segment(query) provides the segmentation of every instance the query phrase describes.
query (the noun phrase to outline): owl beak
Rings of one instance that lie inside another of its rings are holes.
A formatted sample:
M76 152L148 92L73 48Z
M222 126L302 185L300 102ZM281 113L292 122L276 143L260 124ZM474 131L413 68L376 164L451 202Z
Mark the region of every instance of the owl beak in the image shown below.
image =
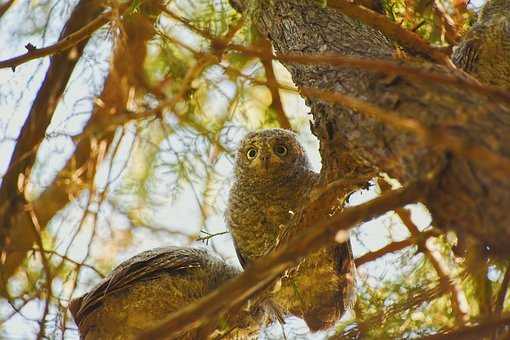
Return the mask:
M271 163L271 154L268 153L268 154L261 155L261 160L262 166L266 171L270 169L269 168Z

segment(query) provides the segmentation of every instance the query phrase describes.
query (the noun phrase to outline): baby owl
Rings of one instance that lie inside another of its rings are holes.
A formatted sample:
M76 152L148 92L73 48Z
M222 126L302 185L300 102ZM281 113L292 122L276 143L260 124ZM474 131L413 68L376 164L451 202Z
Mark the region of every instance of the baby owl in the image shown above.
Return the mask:
M297 140L294 133L281 129L266 129L250 133L242 140L237 152L235 164L235 178L230 192L226 218L241 265L245 268L253 261L265 255L276 247L285 228L290 227L297 221L312 189L319 182L319 174L313 171L303 148ZM303 318L312 331L330 327L340 318L346 307L352 303L353 279L354 266L349 240L345 243L324 248L306 257L292 272L281 279L282 286L270 297L283 311ZM292 233L291 228L284 231Z
M203 249L169 246L145 251L123 262L102 281L89 292L71 301L69 307L80 333L81 339L135 339L140 333L153 327L172 313L215 290L221 285L239 275L239 270ZM217 335L223 334L222 339L256 339L263 314L256 306L247 311L239 311L228 313L219 323L213 323L208 327L183 334L178 339L204 339L212 330Z

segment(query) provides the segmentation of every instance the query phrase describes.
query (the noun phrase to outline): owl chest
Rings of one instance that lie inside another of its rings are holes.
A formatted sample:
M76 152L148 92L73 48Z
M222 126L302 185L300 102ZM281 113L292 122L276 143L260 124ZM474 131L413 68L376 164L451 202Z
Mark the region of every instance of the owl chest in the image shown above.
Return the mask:
M295 207L289 200L276 197L266 197L265 199L257 200L257 203L250 204L243 207L245 212L248 217L249 222L268 232L276 231L282 225L286 225L294 213Z

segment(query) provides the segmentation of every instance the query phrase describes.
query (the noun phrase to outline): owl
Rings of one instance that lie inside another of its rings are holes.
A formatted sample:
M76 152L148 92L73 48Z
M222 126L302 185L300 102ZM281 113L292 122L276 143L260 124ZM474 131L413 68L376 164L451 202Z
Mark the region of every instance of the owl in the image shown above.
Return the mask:
M275 248L282 238L283 233L292 233L292 225L299 219L303 206L307 202L310 192L319 183L319 174L313 171L303 148L293 132L276 128L249 133L242 141L237 151L234 170L235 177L230 191L226 215L226 219L240 263L245 268L252 262L265 255ZM330 327L340 318L348 305L352 304L354 271L350 241L324 248L306 257L292 273L281 278L281 287L272 294L271 300L285 313L289 313L303 318L312 331Z
M134 339L138 334L155 326L173 312L209 293L225 282L239 275L239 270L210 254L204 249L180 247L162 247L143 252L123 262L102 281L89 292L78 298L72 300L68 306L77 325L82 339ZM248 311L243 310L227 315L220 321L221 327L214 329L215 325L211 328L204 328L181 335L180 339L202 339L215 330L217 335L227 339L256 339L260 321L263 316L262 311L254 307Z

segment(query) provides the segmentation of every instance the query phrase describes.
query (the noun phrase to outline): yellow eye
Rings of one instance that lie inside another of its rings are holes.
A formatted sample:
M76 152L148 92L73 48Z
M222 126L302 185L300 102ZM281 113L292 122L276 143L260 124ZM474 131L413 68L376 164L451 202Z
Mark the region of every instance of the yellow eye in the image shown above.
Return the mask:
M283 156L287 155L288 151L287 147L286 147L283 145L276 145L274 148L274 152L279 156Z
M258 152L256 148L252 147L248 149L246 153L246 157L250 160L254 159L257 155Z

